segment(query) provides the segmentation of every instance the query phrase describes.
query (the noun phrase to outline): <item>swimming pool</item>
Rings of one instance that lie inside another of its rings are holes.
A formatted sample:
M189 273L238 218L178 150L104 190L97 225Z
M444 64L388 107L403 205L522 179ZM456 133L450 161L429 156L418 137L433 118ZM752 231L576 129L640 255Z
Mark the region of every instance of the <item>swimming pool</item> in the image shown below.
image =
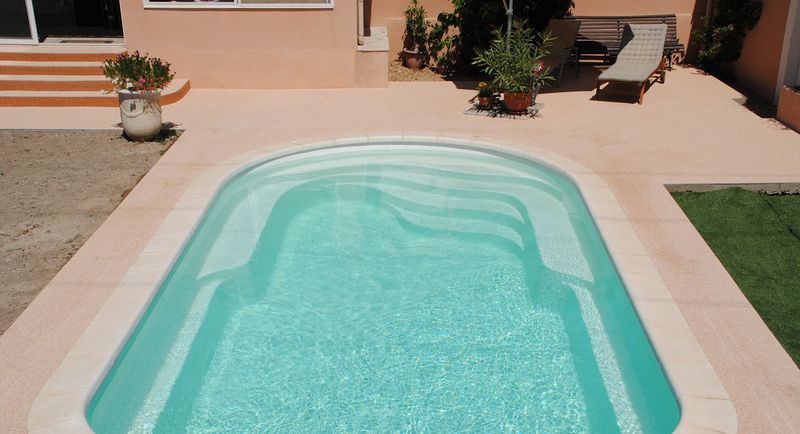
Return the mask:
M462 148L388 143L314 150L271 160L251 167L227 182L211 204L87 408L88 423L97 432L442 431L595 432L671 432L681 419L677 401L579 192L568 178L548 167L501 153Z

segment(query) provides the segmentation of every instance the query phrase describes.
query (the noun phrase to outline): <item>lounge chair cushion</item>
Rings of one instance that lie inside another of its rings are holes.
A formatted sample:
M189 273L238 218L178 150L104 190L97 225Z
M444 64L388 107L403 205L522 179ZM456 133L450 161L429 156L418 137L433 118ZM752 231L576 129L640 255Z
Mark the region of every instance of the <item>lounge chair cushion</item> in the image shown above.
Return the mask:
M626 24L623 34L620 51L615 63L599 76L599 81L613 81L637 83L641 83L647 80L653 72L657 70L662 60L667 28L667 24L642 24L634 25Z

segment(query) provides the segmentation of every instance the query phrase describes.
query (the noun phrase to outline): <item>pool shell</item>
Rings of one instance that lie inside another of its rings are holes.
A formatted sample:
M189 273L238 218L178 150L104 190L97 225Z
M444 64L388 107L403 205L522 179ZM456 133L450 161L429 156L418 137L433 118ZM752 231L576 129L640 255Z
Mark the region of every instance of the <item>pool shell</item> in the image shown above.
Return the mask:
M474 141L435 137L395 136L372 136L368 137L335 139L310 143L292 142L280 147L249 152L217 165L196 179L184 194L37 397L29 414L28 427L31 432L92 432L84 415L94 393L104 378L203 215L219 190L229 179L246 168L285 156L318 149L375 144L395 144L432 145L475 150L525 159L552 168L575 183L592 216L651 342L661 362L681 408L681 419L675 432L737 432L736 412L731 401L630 224L607 185L589 169L547 151L520 152L504 146Z

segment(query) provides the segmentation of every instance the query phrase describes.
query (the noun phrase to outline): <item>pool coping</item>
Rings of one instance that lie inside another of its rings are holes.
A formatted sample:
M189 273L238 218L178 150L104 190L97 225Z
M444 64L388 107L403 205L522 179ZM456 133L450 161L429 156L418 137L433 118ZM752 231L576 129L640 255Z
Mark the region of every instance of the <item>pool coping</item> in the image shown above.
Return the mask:
M574 182L590 212L661 363L680 406L681 418L675 432L715 432L732 433L737 431L736 411L730 398L608 185L591 170L555 153L528 146L521 152L519 144L503 141L484 142L450 135L443 137L403 135L381 135L293 141L247 152L215 165L195 179L182 196L36 398L29 413L28 430L35 433L92 432L85 416L90 401L183 248L221 187L231 178L250 166L290 155L324 148L394 143L403 144L429 144L503 154L535 162L554 169Z

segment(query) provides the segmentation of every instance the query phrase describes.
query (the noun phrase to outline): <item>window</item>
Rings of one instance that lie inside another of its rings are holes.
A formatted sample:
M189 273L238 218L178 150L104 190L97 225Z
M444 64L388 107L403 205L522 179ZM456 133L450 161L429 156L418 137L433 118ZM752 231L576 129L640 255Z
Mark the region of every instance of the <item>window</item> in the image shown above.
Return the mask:
M293 8L324 9L333 7L333 0L144 0L144 4L146 8Z

